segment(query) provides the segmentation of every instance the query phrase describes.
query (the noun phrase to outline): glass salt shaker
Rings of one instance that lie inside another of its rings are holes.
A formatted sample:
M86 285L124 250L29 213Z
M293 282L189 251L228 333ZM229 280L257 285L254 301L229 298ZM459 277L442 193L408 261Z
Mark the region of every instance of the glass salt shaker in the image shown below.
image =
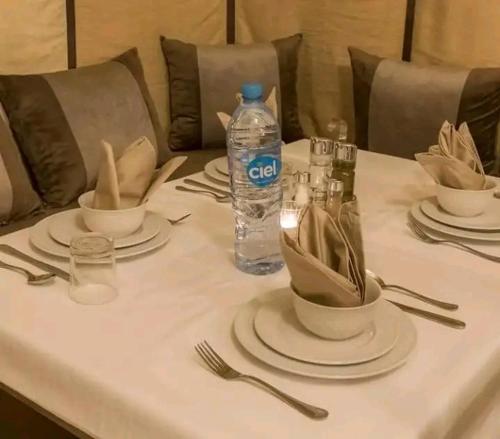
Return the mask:
M340 142L335 142L333 150L332 170L331 177L335 179L343 181L344 185L343 202L354 200L354 189L355 171L357 151L357 147L355 144Z
M317 204L326 201L326 181L329 176L331 170L331 166L333 149L333 142L331 139L318 137L311 137L310 142L310 165L309 169L310 175L310 185L313 197L313 203Z
M342 204L343 193L344 189L344 185L343 181L332 178L328 180L327 187L327 197L325 205L325 209L332 215L337 216L339 211Z
M310 195L310 190L309 186L310 180L310 172L296 172L295 177L296 184L295 187L295 194L294 199L296 204L301 208L305 206L310 203L311 196Z

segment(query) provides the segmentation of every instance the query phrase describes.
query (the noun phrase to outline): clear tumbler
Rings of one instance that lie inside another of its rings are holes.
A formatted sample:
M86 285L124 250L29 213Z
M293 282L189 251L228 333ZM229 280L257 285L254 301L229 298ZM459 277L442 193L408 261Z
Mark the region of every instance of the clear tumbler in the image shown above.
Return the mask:
M115 253L113 240L103 235L94 233L89 233L78 236L72 239L70 245L70 271L71 275L69 292L69 296L76 302L83 304L95 305L102 304L112 301L118 294L116 275Z

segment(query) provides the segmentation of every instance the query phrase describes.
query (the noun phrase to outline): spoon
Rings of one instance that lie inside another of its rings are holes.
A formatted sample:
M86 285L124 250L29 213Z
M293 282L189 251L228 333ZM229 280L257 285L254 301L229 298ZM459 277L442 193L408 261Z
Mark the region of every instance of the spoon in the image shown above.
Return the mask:
M366 273L371 277L379 284L382 289L396 290L400 290L413 297L420 300L447 310L454 310L458 309L458 305L451 303L441 301L421 294L414 291L398 285L392 284L386 284L382 278L374 273L367 269L366 268Z
M40 275L36 275L25 269L24 268L8 264L4 262L0 261L0 268L2 268L21 273L25 275L27 279L27 283L31 285L41 285L53 279L55 275L52 273L44 273Z

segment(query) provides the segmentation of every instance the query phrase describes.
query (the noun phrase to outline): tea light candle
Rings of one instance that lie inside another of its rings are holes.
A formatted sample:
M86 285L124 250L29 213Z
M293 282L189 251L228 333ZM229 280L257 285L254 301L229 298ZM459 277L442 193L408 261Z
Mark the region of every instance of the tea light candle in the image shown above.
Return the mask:
M300 209L295 201L285 201L283 204L280 215L280 224L283 229L293 229L298 227L298 223L300 211Z

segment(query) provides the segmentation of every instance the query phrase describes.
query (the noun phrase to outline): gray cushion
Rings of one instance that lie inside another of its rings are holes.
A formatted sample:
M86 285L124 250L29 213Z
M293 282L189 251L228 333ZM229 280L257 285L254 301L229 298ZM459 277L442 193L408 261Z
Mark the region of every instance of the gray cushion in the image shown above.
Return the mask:
M472 69L438 66L419 66L415 64L387 59L383 59L354 48L349 48L353 73L354 98L356 126L356 142L359 147L383 153L409 158L413 158L415 153L427 150L429 146L436 144L440 127L445 120L458 125L463 122L467 122L486 170L492 169L495 159L495 148L497 128L500 116L500 68L476 68Z
M169 145L172 150L186 150L202 148L219 148L225 146L225 131L217 117L217 112L223 112L231 115L237 107L236 95L244 82L261 82L264 87L264 100L275 86L283 141L290 142L304 137L298 117L296 83L297 79L298 53L302 38L300 33L291 37L275 40L270 43L258 43L246 45L229 45L217 46L195 45L176 40L161 37L161 44L167 65L170 95L170 112L171 122L169 138Z
M100 161L101 148L100 143L103 139L112 144L117 157L131 143L141 136L147 136L158 149L160 165L170 155L146 86L137 50L131 49L113 60L105 63L66 71L39 75L0 75L0 99L4 106L17 142L30 167L36 181L37 189L46 202L54 206L65 206L80 194L94 187Z

